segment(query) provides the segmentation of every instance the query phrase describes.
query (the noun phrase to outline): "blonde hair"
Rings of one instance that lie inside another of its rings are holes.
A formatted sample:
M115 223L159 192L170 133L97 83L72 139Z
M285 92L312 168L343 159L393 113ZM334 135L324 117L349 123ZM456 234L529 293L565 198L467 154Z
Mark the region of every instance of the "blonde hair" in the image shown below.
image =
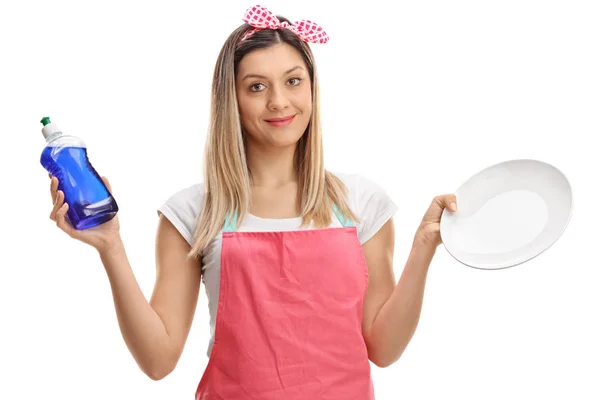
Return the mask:
M312 86L312 111L310 121L304 134L298 143L295 155L295 162L298 175L298 197L301 209L303 227L313 223L315 227L328 227L331 223L334 203L345 217L354 222L359 220L347 204L347 188L336 176L325 170L320 115L319 88L314 58L309 46L288 29L271 30L267 29L258 31L240 43L240 39L251 27L244 23L230 35L222 47L215 65L213 77L209 128L204 155L204 198L194 234L194 243L189 255L197 258L221 230L228 215L238 215L238 225L250 208L251 198L251 179L247 164L244 140L236 94L235 79L238 63L250 51L284 42L296 48L301 55L308 69ZM278 16L281 21L290 21Z

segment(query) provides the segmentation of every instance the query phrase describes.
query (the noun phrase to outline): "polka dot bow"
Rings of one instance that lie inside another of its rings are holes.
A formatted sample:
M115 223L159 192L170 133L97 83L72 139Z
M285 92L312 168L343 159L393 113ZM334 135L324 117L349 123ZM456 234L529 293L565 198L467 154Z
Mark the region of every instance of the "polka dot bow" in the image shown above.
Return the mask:
M329 39L327 34L322 27L311 21L307 20L303 20L290 24L286 22L282 22L270 11L265 6L256 5L247 9L242 20L254 28L246 33L241 40L242 41L249 37L258 30L286 28L293 32L303 41L311 43L327 43Z

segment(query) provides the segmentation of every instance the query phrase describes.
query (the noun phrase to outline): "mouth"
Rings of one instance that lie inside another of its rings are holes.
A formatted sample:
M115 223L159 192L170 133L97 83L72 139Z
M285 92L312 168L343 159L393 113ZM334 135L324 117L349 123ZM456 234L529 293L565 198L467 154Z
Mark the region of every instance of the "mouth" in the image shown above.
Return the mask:
M295 117L295 113L294 115L290 115L285 117L277 118L267 119L264 121L273 126L279 126L277 127L286 126L290 124L291 124Z

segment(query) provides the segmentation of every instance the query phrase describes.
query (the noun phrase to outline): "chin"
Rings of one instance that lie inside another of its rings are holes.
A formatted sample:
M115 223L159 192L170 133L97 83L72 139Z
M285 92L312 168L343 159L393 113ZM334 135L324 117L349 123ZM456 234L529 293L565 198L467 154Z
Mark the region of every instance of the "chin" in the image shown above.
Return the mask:
M301 136L297 137L291 138L287 139L281 138L272 138L268 141L268 145L278 148L282 148L281 149L294 147L295 148L299 142Z
M284 147L295 146L303 136L303 131L300 132L296 129L291 128L289 129L278 129L268 132L268 137L266 141L267 142L278 147Z
M299 129L296 123L300 121L294 121L294 124L286 127L274 127L267 124L259 127L258 128L253 135L246 131L247 139L260 147L267 147L281 149L293 147L295 148L306 130L306 126L304 129Z

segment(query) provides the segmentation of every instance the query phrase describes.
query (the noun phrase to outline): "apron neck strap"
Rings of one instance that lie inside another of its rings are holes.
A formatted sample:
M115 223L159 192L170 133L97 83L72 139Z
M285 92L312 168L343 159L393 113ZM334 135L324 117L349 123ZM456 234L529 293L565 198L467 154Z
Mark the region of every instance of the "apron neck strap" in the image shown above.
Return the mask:
M238 217L236 213L232 215L228 213L226 217L223 232L234 232L236 229L237 221ZM335 203L333 209L336 216L344 228L345 227L351 227L355 224L349 219L344 216Z
M234 232L236 229L237 221L238 217L237 213L233 213L233 218L229 212L226 216L226 218L225 223L223 231L226 232Z
M350 227L354 226L354 223L349 219L345 217L339 209L336 203L335 205L334 203L333 210L343 227Z

